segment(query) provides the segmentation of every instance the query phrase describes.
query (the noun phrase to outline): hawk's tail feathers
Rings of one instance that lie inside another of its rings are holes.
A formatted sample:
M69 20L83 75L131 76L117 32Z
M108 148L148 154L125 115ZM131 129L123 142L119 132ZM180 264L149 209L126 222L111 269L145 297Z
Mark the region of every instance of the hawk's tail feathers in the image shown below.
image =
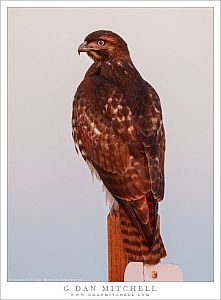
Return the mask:
M149 211L148 216L148 220L145 225L140 221L140 217L134 212L138 210L133 208L132 203L125 201L121 200L119 201L120 207L120 224L123 240L126 255L129 261L134 262L139 261L143 261L145 264L154 265L160 262L160 259L166 256L166 251L164 247L163 242L160 235L160 230L156 223L157 216L156 207L154 212L151 207L147 195L147 198L140 200L148 203ZM138 207L140 204L140 214L142 213L143 207L142 203L137 203ZM150 244L150 234L152 237L152 244ZM147 210L144 210L145 215ZM134 203L137 201L133 201ZM145 221L145 219L142 220Z

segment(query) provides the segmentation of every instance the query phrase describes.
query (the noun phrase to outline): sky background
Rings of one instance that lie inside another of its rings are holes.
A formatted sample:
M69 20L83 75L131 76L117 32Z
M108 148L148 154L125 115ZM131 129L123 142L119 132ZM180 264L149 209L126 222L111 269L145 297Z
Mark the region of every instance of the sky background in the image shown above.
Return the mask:
M102 8L8 8L8 280L13 281L21 280L34 281L61 281L66 280L107 281L107 242L106 219L108 212L101 186L97 180L93 181L89 170L81 157L76 154L71 137L71 117L73 96L88 67L93 63L85 54L78 56L77 49L88 33L100 29L109 29L121 35L128 44L133 62L141 74L157 91L161 99L167 142L165 169L166 186L164 201L160 204L161 232L168 255L163 262L178 264L182 270L185 281L213 281L213 46L213 10L209 8Z

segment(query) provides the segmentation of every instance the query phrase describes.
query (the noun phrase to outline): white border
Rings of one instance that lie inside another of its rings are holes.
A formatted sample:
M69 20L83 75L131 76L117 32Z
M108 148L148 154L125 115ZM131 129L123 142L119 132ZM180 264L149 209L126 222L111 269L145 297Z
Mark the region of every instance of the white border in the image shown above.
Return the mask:
M193 1L189 0L183 1L179 1L175 0L171 1L141 1L101 1L103 0L97 1L13 1L7 0L9 1L2 1L2 6L11 7L118 7L175 7L219 7L219 0L215 0Z
M220 279L220 179L221 181L220 174L220 24L220 1L218 9L214 9L214 261L217 261L214 264L214 280L219 283Z
M112 293L108 296L89 296L87 292L84 292L84 296L80 296L81 299L99 299L167 299L220 299L220 1L1 1L1 61L2 65L1 72L1 168L1 197L2 201L1 206L1 238L2 236L1 261L2 265L1 274L2 299L79 299L76 295L72 297L70 292L74 292L75 286L88 287L96 285L96 293L102 293L102 286L121 286L121 289L132 286L146 286L148 283L121 283L89 282L83 283L53 282L7 282L7 179L7 8L10 7L213 7L214 9L214 161L215 159L214 168L214 234L215 238L214 245L215 264L214 265L214 282L184 282L180 283L168 282L157 283L153 285L157 292L151 292L149 297L145 296L138 296L138 293L142 294L142 292L135 292L135 296L128 292L122 292L128 296L120 296L118 292ZM69 287L70 291L64 291L65 286ZM152 283L149 285L151 289Z
M7 281L7 236L7 5L1 5L1 267L2 265L1 272L1 280L2 284Z

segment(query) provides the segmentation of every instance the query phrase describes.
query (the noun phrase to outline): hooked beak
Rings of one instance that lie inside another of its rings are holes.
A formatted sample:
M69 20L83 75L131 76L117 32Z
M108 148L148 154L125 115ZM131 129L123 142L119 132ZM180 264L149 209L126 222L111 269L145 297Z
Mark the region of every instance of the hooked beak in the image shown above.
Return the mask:
M87 42L86 41L82 43L78 48L78 53L80 56L80 52L86 52L91 50L91 48L87 47Z

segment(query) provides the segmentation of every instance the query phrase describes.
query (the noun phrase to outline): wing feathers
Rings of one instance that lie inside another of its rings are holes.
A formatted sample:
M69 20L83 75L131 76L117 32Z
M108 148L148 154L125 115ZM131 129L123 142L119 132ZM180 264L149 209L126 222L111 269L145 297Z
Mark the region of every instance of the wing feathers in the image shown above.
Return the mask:
M81 152L84 159L92 164L97 171L102 181L109 191L118 201L123 208L121 224L125 246L129 253L133 254L137 261L152 259L156 262L165 253L159 233L156 229L157 201L163 200L164 190L164 164L165 136L159 98L154 89L147 83L143 81L139 88L132 82L132 86L119 86L98 73L90 71L79 87L75 97L73 109L73 137ZM157 244L153 246L156 235ZM137 83L141 81L138 77Z

